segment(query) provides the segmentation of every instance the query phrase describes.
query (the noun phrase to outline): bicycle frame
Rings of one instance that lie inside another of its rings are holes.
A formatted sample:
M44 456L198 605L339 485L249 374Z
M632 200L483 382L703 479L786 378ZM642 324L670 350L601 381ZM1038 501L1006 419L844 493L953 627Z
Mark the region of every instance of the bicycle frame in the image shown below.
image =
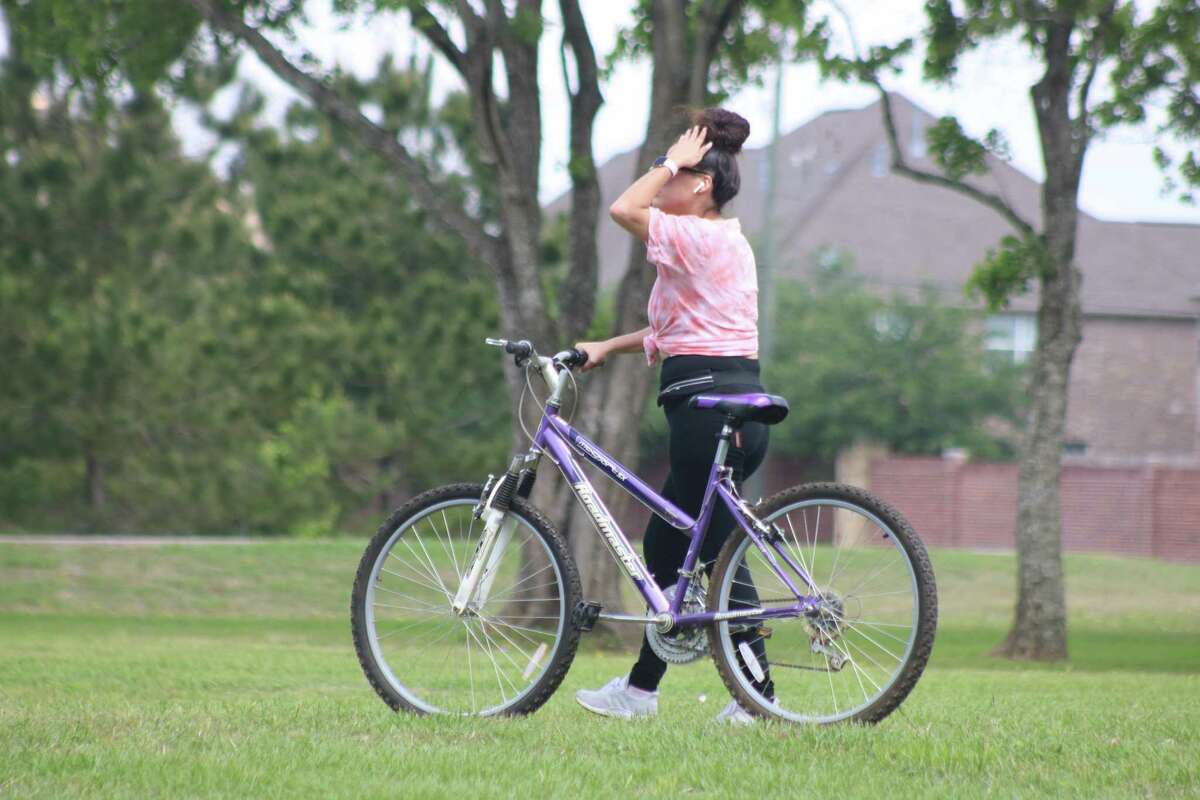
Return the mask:
M780 566L781 560L811 592L818 592L811 577L779 544L780 539L770 534L764 526L761 533L755 526L762 524L746 510L732 482L732 469L724 466L731 429L726 425L710 474L698 518L693 518L655 491L631 470L561 418L555 403L547 403L528 457L535 459L542 453L549 455L571 487L613 555L645 599L658 621L666 614L674 624L699 624L736 618L751 621L798 615L820 607L820 594L806 595ZM698 576L697 563L715 503L719 499L724 503L739 526L743 528L781 581L796 597L796 605L770 609L750 608L718 612L680 613L689 585ZM578 453L633 497L691 539L672 600L668 601L581 469L573 454ZM602 618L626 621L657 621L603 614Z

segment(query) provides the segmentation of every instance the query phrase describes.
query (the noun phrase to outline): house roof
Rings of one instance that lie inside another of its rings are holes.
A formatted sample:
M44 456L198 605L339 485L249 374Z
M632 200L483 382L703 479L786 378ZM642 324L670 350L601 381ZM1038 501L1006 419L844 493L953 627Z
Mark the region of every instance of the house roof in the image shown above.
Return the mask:
M955 192L891 173L879 102L863 108L827 112L779 139L776 193L778 274L798 276L808 269L813 252L823 246L841 247L853 254L856 269L877 287L907 289L932 281L950 302L963 300L962 286L978 260L1012 230L996 212ZM1081 302L1085 314L1190 318L1200 316L1200 225L1102 221L1080 211L1076 261L1083 275ZM625 152L599 168L602 199L599 238L601 288L616 285L626 265L632 240L605 214L608 204L635 178L635 152ZM740 160L742 184L739 196L726 207L726 216L739 216L751 238L762 232L768 149L744 149ZM1039 225L1040 184L1006 162L989 156L990 173L970 181L1005 198L1024 218ZM899 94L891 94L893 111L906 160L914 166L936 169L924 151L924 129L936 119ZM1037 302L1035 289L1010 303L1014 310L1034 310ZM569 208L569 192L547 205L548 214Z

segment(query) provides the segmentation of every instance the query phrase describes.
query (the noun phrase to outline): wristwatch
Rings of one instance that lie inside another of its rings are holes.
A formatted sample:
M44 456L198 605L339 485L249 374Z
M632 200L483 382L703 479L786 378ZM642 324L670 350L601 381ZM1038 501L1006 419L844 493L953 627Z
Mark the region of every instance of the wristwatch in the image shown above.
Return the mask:
M652 167L664 166L671 172L672 176L676 175L679 169L675 162L666 156L660 156L654 160Z

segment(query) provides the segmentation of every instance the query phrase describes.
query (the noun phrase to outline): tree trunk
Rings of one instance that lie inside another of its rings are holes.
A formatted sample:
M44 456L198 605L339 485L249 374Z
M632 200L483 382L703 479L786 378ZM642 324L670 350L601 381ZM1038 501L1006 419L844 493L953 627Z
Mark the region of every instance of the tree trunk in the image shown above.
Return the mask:
M105 483L105 472L103 463L97 456L93 448L89 445L84 451L85 469L85 497L91 516L93 526L99 529L102 516L106 510L107 502Z
M654 157L665 152L684 127L685 120L677 111L685 103L699 105L706 97L706 83L713 52L712 46L689 47L687 21L678 3L660 0L654 6L652 101L647 130L630 182L646 169ZM643 356L638 353L615 357L581 381L581 400L577 427L621 462L634 467L638 462L638 435L650 388L655 382L656 370L648 369ZM620 590L625 581L614 559L565 485L561 485L553 506L554 519L562 524L580 568L584 599L599 601L609 610L625 610ZM612 336L646 327L648 296L657 273L646 261L644 244L635 241L627 268L618 288ZM633 498L601 477L595 484L602 500L615 517L622 518ZM626 644L641 638L640 627L628 625L602 625L607 632ZM729 24L729 17L723 14L720 21L711 23L705 31L704 41L720 40L712 26ZM626 530L626 536L638 537L643 532Z
M1072 69L1067 58L1071 25L1050 26L1045 48L1047 72L1031 90L1047 174L1042 189L1043 238L1049 264L1041 278L1037 339L1031 378L1031 405L1020 449L1017 542L1018 568L1017 602L1012 630L995 651L1010 658L1048 660L1067 658L1065 595L1062 564L1060 486L1062 445L1064 437L1070 370L1075 351L1081 339L1080 274L1074 263L1077 223L1077 195L1087 136L1086 127L1072 122L1069 107Z
M1038 319L1038 345L1035 351L1031 383L1032 396L1026 431L1020 447L1017 540L1018 572L1017 601L1013 627L997 652L1008 657L1022 659L1057 660L1067 658L1065 596L1062 564L1060 486L1062 442L1064 435L1070 367L1079 337L1078 272L1070 262L1058 262L1056 277L1043 282Z
M412 8L414 24L463 77L471 97L474 128L485 159L495 166L502 205L503 235L491 236L428 181L417 160L396 139L364 116L356 105L292 63L236 12L230 14L215 0L189 0L210 23L242 39L278 76L309 97L319 109L340 121L389 161L412 187L416 201L434 213L434 225L463 237L475 254L492 268L498 296L502 338L527 338L544 352L564 347L589 326L594 303L596 258L594 229L599 198L591 156L591 121L600 102L595 61L577 0L562 0L565 45L573 50L579 71L578 90L572 95L572 175L578 214L571 231L571 270L563 288L564 314L558 321L549 318L538 272L541 211L537 204L537 158L541 137L537 87L537 44L513 36L504 14L477 15L468 4L457 7L468 47L460 49L437 20L419 5ZM735 0L715 3L704 15L699 35L690 37L684 5L676 0L655 0L653 15L654 74L651 116L638 168L664 150L682 126L672 115L679 103L704 101L706 79L720 35L741 5ZM637 431L653 375L638 356L619 359L581 383L587 386L577 415L578 427L625 464L637 463ZM585 597L621 610L620 575L616 564L578 509L568 486L544 473L535 484L531 502L544 510L572 544L583 577ZM645 327L648 294L654 275L638 245L619 290L613 335ZM515 415L526 377L505 355L505 379L514 414L511 440L514 452L528 450L529 443ZM509 78L508 114L501 113L491 77L498 44ZM629 497L608 491L605 502L618 517ZM537 0L522 0L523 10L537 10Z

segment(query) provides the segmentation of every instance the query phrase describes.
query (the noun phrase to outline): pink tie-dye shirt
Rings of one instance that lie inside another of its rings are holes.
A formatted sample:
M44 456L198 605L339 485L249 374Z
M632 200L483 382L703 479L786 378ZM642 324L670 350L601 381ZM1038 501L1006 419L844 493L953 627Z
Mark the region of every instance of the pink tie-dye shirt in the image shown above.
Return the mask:
M672 215L650 207L646 259L656 267L657 277L649 296L648 315L651 333L642 339L648 365L653 366L659 353L666 355L693 354L757 358L757 275L753 252L736 218L711 220L691 215Z

